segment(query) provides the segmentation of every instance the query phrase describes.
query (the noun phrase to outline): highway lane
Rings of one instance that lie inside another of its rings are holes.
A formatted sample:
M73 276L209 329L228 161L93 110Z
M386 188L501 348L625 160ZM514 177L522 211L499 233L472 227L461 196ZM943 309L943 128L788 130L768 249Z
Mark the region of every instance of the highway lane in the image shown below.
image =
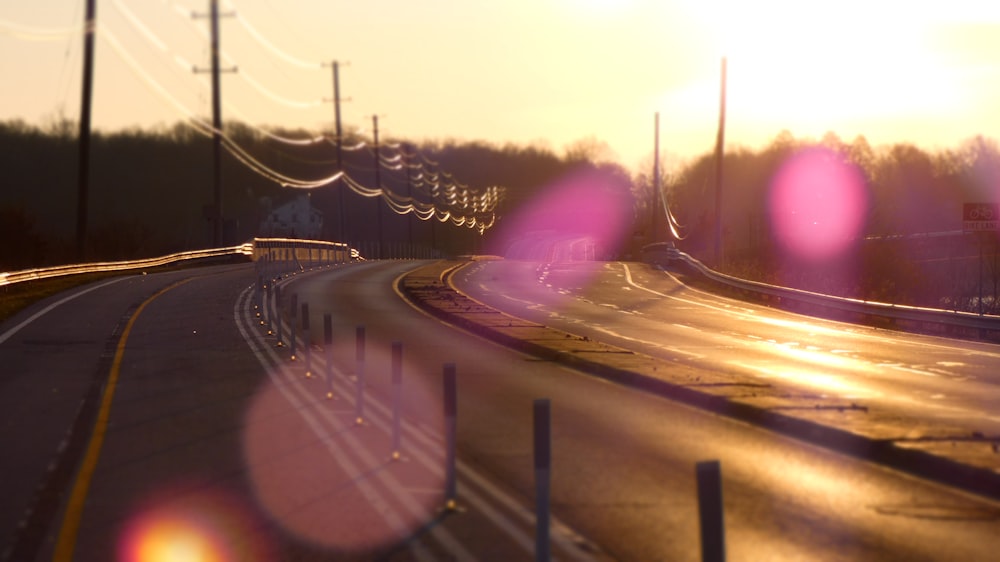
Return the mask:
M286 347L276 348L251 309L254 268L243 265L128 278L80 295L40 316L17 319L17 332L5 331L4 351L14 359L30 353L36 337L61 337L58 328L75 325L104 346L93 375L99 382L94 411L73 432L83 446L72 455L58 446L67 422L44 409L49 380L29 360L19 364L15 379L25 387L44 386L20 397L33 400L24 410L38 409L36 417L11 421L3 444L5 453L18 454L22 443L51 438L37 466L4 473L4 511L17 515L30 507L37 516L25 529L14 531L3 549L8 560L78 561L207 559L229 561L528 559L531 551L530 512L465 465L461 516L441 511L442 485L425 463L442 447L425 429L409 424L402 461L392 461L381 431L386 415L376 396L369 390L363 425L356 425L346 399L326 400L317 377L306 379ZM9 501L47 477L43 466L57 453L69 476L48 486L51 506L28 496L19 507ZM578 548L576 538L557 525L553 550L564 560L601 560ZM88 355L73 349L41 367L59 366L59 380L73 381ZM82 320L103 310L110 318L99 326ZM32 424L53 424L55 431L37 431ZM344 267L327 273L335 277L352 268Z
M135 319L121 353L121 369L98 462L82 508L75 560L109 560L123 537L156 537L144 523L202 521L198 529L231 534L227 543L245 549L235 559L366 559L337 554L328 537L351 536L338 529L354 522L315 516L357 497L335 482L338 474L352 472L344 458L371 460L352 481L401 482L406 491L354 504L358 521L383 508L412 513L404 497L428 497L428 525L415 539L382 546L386 560L446 559L464 551L482 560L531 559L531 402L542 396L553 400L554 512L558 520L555 550L558 559L698 560L693 463L705 459L722 460L729 559L892 560L988 560L997 549L998 506L936 486L506 350L432 320L403 302L390 287L394 278L417 264L405 262L372 262L294 276L281 282L286 300L293 290L312 305L312 326L322 326L319 314L334 313L337 400L326 401L323 377L304 378L302 360L293 363L255 321L250 306L252 271L248 266L128 279L77 298L80 309L52 309L48 331L79 324L80 334L60 336L67 349L60 363L44 364L68 379L90 367L99 374L104 365L84 362L68 342L88 339L107 344L124 318ZM440 489L421 467L440 450L440 370L445 361L456 362L459 375L459 512L443 516L432 510ZM404 344L405 431L402 463L390 463L383 433L391 341ZM366 426L355 427L352 394L354 329L366 324L369 354ZM47 330L32 334L30 323L0 346L9 359L26 355ZM40 560L50 560L68 509L46 525ZM28 470L3 480L5 499L42 477ZM4 435L5 451L39 435L29 424ZM21 364L16 376L25 390L42 377L30 361ZM44 405L45 388L20 396ZM56 417L41 409L29 423L46 423ZM103 311L110 317L103 325L82 321ZM180 506L191 511L163 511L162 506Z
M277 349L251 310L253 267L244 265L131 277L45 302L4 325L2 352L16 370L6 371L5 399L12 417L5 418L3 486L6 560L108 560L191 559L199 550L224 561L529 559L532 548L531 512L486 475L462 462L462 496L458 512L442 511L443 487L434 462L442 447L433 434L441 419L429 429L407 421L402 461L391 461L383 429L387 415L383 402L369 389L363 425L357 425L347 397L325 400L326 387L314 388L320 377L304 378L297 362L290 361L288 346ZM602 560L579 547L584 541L556 525L553 551L563 560ZM68 388L77 382L75 397L63 404L47 399L53 388ZM32 351L44 337L58 353L32 361ZM54 479L45 472L46 463L64 466L65 478ZM91 406L79 422L71 420L83 396ZM25 528L15 528L29 508L35 515ZM77 448L59 444L70 428ZM40 481L46 485L45 499L31 495ZM38 444L37 460L24 454L29 444ZM327 272L335 277L351 269ZM338 376L338 393L346 379Z
M530 419L532 399L548 396L553 402L554 469L554 515L616 560L696 560L699 552L694 486L694 463L718 458L722 462L728 547L731 560L990 560L1000 544L998 505L764 431L503 349L450 327L437 324L405 305L386 287L393 278L413 266L402 261L355 266L335 275L315 274L293 284L301 297L334 311L341 348L337 355L349 369L351 332L358 323L366 323L371 346L387 350L391 341L402 341L407 354L407 414L432 427L441 362L456 362L459 374L459 450L461 457L502 483L525 502L532 497ZM388 366L384 358L372 388L386 392ZM487 284L505 288L501 274L489 274Z
M1000 376L994 367L1000 363L1000 346L888 331L812 318L712 295L684 285L674 276L639 264L583 262L545 265L500 261L478 263L456 275L456 285L486 303L513 314L685 365L740 375L747 383L780 389L785 400L766 403L777 407L810 406L809 402L858 408L887 425L857 423L854 429L874 437L904 440L953 438L959 441L976 436L1000 436ZM759 397L774 398L775 390Z
M71 461L83 446L93 408L83 408L85 398L95 396L106 379L111 350L131 309L158 290L192 274L185 271L154 275L129 275L92 283L43 300L13 316L0 325L0 442L4 446L0 458L0 470L3 502L0 511L0 558L7 554L18 536L24 544L40 541L47 520L58 506L59 496L70 480L75 466ZM15 531L22 525L28 526L19 533Z

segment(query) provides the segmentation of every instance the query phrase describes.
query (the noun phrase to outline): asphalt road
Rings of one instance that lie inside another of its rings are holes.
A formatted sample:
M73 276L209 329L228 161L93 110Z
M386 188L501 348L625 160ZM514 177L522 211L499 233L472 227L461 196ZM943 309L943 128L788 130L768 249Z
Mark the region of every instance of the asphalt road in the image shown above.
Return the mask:
M889 560L990 559L997 545L998 512L996 504L763 431L743 424L503 349L445 326L436 325L399 302L386 287L411 264L392 262L352 268L335 280L320 274L303 281L299 293L312 302L330 302L348 340L351 326L366 321L373 345L387 348L391 341L403 341L415 378L428 377L426 387L433 388L441 361L455 362L459 373L459 452L526 499L532 496L530 452L531 402L537 397L551 398L553 411L553 509L557 517L612 558L627 560L696 560L699 552L693 466L699 461L713 459L721 461L725 499L727 547L731 559Z
M481 301L509 313L689 367L734 375L740 383L732 398L764 408L803 414L866 436L933 451L948 450L953 457L993 470L1000 470L1000 372L1000 345L916 335L812 318L714 295L686 286L674 275L639 264L583 262L544 265L498 261L478 262L455 275L455 285Z
M1000 546L1000 506L991 502L517 353L433 320L399 298L392 281L418 263L374 262L297 275L280 282L286 312L291 294L309 304L313 341L320 342L323 313L330 313L334 343L329 381L322 349L310 347L311 377L307 377L301 344L295 362L258 321L252 309L252 270L246 266L123 279L65 302L11 333L12 329L59 299L44 303L0 326L3 399L3 454L4 544L37 543L38 560L56 559L73 511L80 515L73 545L76 560L109 560L126 548L193 548L206 542L235 559L533 559L532 403L546 397L552 403L554 552L558 559L697 560L699 552L694 466L701 459L721 461L728 556L732 560L991 560ZM446 361L458 371L458 511L442 513L441 371ZM400 342L403 352L401 461L392 460L391 342ZM69 434L68 449L59 450L87 393L107 400L107 416ZM359 324L367 331L363 423L357 425L355 335ZM102 434L89 484L76 507L81 471L98 432ZM27 531L12 531L27 509L45 517L27 518ZM72 464L64 481L56 477L62 464Z

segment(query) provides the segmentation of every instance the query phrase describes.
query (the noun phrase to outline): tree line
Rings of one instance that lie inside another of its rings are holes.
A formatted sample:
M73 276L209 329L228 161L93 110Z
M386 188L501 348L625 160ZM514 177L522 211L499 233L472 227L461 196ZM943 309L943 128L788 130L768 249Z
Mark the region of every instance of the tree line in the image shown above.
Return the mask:
M134 129L94 134L91 141L91 167L86 260L132 259L212 246L211 203L213 199L211 140L183 124L155 129ZM0 168L3 177L0 193L0 272L76 261L77 151L76 125L64 118L42 128L19 121L0 122ZM443 173L475 194L491 186L504 186L499 215L513 213L552 181L582 167L613 167L624 191L629 192L629 175L616 165L591 163L585 147L578 146L561 156L543 146L496 145L481 141L409 141L389 138L382 140L382 157L399 154L399 144L407 154L421 154L427 173ZM312 205L323 214L323 238L371 248L378 239L392 246L434 246L439 253L454 255L479 251L485 237L477 230L435 221L421 221L394 213L375 198L366 198L336 184L309 191ZM237 244L254 237L268 211L304 193L260 176L226 152L221 165L225 244ZM246 124L234 122L225 127L226 136L265 165L293 178L312 179L326 177L336 170L336 147L327 141L307 146L290 146ZM371 147L342 151L343 170L366 188L375 186L375 159ZM381 170L381 185L402 196L411 194L417 178L385 165ZM272 135L300 139L315 136L303 130L268 130ZM344 135L343 147L352 147L366 140L352 129Z
M847 143L831 132L820 139L797 139L784 130L767 146L754 150L742 147L728 148L724 158L722 190L722 263L715 263L715 155L707 153L661 178L669 205L683 227L678 246L704 261L736 276L784 286L866 300L972 311L1000 312L997 302L998 269L996 232L963 232L963 204L1000 201L1000 153L996 141L979 135L954 148L928 151L904 142L875 148L861 135ZM770 198L777 173L797 154L820 148L861 174L865 198L860 227L841 252L817 262L785 251L775 232L776 212ZM650 193L651 174L637 176L636 190ZM663 220L657 239L670 239ZM646 208L639 215L652 216ZM648 194L638 200L650 201Z
M962 204L997 201L1000 187L1000 149L993 139L978 136L950 149L930 151L905 143L874 147L861 135L847 143L830 132L821 139L797 139L785 130L761 148L727 147L723 162L721 242L723 262L715 263L715 156L709 151L680 165L661 166L661 194L680 225L678 247L722 271L750 279L824 293L869 300L968 310L996 311L1000 269L995 233L963 233ZM136 129L93 135L86 258L92 260L131 259L211 246L212 141L183 124L155 129ZM599 175L610 190L626 193L631 209L626 232L609 256L637 260L645 243L674 240L661 213L654 220L652 162L634 174L609 159L607 147L595 139L584 139L559 154L545 146L499 145L482 141L384 139L384 146L401 144L404 152L423 155L429 170L444 172L473 191L496 185L506 188L498 209L500 223L527 208L553 184L584 169ZM75 124L63 119L42 128L19 121L0 122L0 237L0 272L75 261L77 145ZM867 197L860 228L842 252L818 262L787 254L777 240L769 194L775 176L795 154L821 147L859 172ZM324 216L323 238L363 247L381 238L390 244L430 247L450 256L488 250L498 227L484 232L398 215L380 206L378 199L361 197L336 185L311 190L311 202ZM225 243L237 244L254 237L268 211L302 192L282 187L252 171L226 153L222 163ZM225 135L268 166L297 178L321 178L337 168L333 144L285 145L238 121L227 125ZM360 183L373 187L375 164L371 149L342 151L344 170ZM396 194L407 195L415 178L383 167L380 182ZM346 148L364 140L355 129L347 131L343 144ZM270 131L283 137L308 138L306 131Z

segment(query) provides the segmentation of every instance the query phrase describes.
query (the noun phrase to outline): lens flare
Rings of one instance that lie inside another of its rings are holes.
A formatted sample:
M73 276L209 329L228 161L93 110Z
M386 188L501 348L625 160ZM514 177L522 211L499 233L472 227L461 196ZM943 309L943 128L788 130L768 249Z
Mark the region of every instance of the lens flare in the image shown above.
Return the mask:
M345 378L335 389L336 401L327 400L325 393L303 378L284 378L280 374L260 388L247 412L242 449L257 503L276 525L298 538L330 552L332 556L348 555L360 559L404 540L434 519L443 503L443 474L428 470L417 457L422 454L439 457L438 445L416 441L409 432L403 434L400 445L402 459L396 461L390 431L391 416L368 402L362 426L357 423L354 402L355 382ZM421 423L443 424L438 403L427 381L404 357L400 393L404 405L403 424L411 417L406 412L423 412ZM370 338L366 363L365 396L392 408L395 387L389 385L390 361L387 345Z
M122 562L233 562L266 560L269 555L265 533L250 515L250 508L219 494L199 494L192 497L165 495L163 500L154 502L126 524L118 544L118 559Z
M614 257L624 240L631 221L632 203L627 186L622 185L613 174L598 170L587 170L574 173L548 186L537 199L523 207L499 226L499 233L490 241L489 252L509 258L537 261L577 261L600 260Z
M809 261L822 261L842 255L860 233L868 211L869 201L865 180L861 172L835 151L820 147L803 150L786 161L772 179L769 195L769 205L775 237L782 248L792 256Z

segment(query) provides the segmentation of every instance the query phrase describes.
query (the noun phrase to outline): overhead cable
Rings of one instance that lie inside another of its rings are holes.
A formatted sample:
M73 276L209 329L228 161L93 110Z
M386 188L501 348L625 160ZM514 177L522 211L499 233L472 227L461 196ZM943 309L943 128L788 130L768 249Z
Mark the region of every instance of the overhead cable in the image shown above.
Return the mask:
M83 33L83 28L79 26L62 28L45 28L30 26L5 20L0 20L0 33L17 38L22 40L42 42L47 41L61 41Z
M298 67L308 69L313 69L322 68L322 64L318 62L304 60L289 54L272 43L251 25L247 19L241 15L240 11L235 11L235 18L246 30L254 39L267 49L286 62Z

